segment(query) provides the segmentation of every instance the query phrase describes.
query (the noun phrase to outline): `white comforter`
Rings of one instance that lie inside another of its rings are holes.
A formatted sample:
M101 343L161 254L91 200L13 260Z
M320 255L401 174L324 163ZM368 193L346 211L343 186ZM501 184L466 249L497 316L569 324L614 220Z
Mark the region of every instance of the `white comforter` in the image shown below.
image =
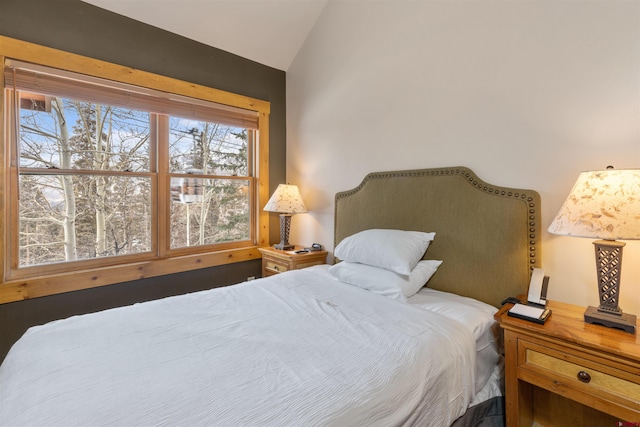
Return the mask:
M0 369L0 425L5 426L148 426L175 425L198 426L378 426L412 425L447 426L465 411L474 395L475 342L467 328L440 315L338 282L322 268L310 268L232 286L74 317L31 328L12 348Z

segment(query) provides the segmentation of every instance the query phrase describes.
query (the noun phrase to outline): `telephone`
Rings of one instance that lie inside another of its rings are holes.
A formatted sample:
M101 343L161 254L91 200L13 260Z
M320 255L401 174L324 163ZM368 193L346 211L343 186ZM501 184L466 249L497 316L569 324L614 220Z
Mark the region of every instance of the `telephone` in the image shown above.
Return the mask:
M534 268L532 273L528 291L528 295L527 299L529 304L541 307L546 307L546 298L549 280L549 276L544 276L544 270L540 268Z
M312 252L318 251L322 250L322 245L321 245L317 243L314 243L310 246L312 247L306 247L302 249L298 250L297 250L293 253L300 254Z
M543 325L552 312L546 308L546 298L549 280L549 277L544 275L544 270L539 268L534 268L532 273L528 291L527 303L517 303L508 311L508 315L541 324Z

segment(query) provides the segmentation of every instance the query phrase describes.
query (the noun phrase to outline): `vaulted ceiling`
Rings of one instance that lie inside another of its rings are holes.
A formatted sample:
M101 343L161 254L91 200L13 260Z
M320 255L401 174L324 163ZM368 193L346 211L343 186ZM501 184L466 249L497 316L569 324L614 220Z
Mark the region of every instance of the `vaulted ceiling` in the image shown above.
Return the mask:
M83 1L113 12L223 50L286 72L326 4L328 0L83 0Z

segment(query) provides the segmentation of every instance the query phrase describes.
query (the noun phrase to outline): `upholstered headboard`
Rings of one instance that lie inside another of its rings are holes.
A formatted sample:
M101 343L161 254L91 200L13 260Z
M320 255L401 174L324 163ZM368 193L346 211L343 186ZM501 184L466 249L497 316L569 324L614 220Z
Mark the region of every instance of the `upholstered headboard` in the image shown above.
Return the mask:
M445 168L370 173L357 188L335 194L335 246L347 236L366 229L379 228L436 232L436 237L425 255L424 259L440 259L445 261L429 282L428 287L472 297L496 306L506 297L526 293L532 268L540 266L540 197L536 191L495 186L484 182L466 167L449 167Z

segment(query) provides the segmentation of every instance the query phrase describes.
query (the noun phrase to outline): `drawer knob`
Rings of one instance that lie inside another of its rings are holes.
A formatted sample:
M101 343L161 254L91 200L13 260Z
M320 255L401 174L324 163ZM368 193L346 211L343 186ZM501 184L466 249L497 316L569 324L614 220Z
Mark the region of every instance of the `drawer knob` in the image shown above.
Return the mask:
M579 380L584 383L588 383L591 381L591 377L590 374L584 371L579 371L577 375L578 380Z

